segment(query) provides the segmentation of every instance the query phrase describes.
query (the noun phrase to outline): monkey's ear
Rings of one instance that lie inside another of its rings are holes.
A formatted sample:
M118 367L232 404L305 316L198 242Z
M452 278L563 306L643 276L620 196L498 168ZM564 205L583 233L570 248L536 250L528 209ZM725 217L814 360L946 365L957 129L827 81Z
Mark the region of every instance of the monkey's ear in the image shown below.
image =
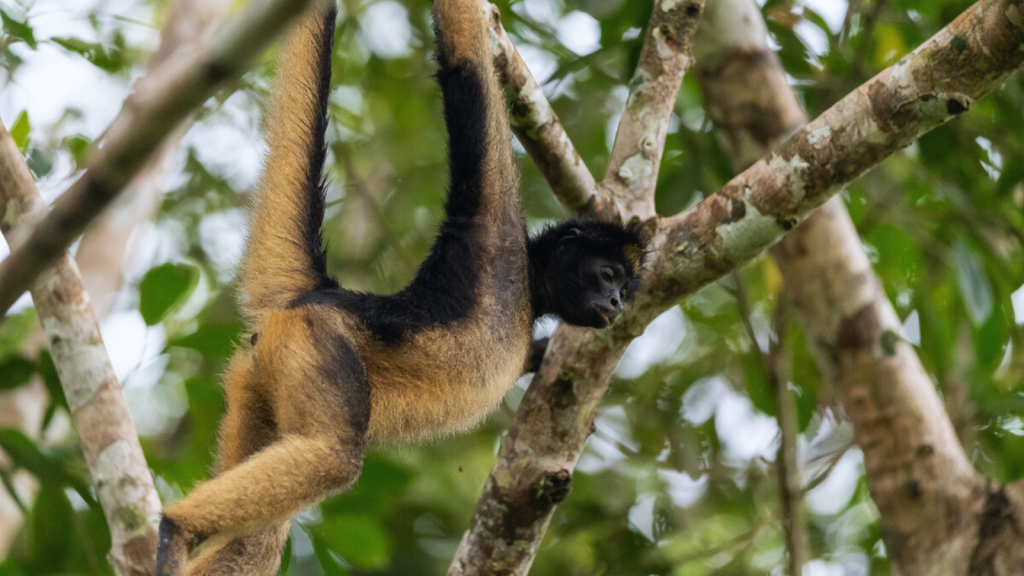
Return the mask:
M628 244L623 247L623 254L633 267L635 270L639 270L642 266L642 261L646 252L642 247L632 244Z

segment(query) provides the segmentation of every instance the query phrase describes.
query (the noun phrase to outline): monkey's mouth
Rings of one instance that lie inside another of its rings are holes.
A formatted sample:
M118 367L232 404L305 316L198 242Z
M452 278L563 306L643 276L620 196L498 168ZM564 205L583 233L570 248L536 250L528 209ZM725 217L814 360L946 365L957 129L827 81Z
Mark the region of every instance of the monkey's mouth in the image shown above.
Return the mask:
M618 313L616 310L609 308L598 306L594 308L603 322L603 327L607 327L612 325L618 317Z

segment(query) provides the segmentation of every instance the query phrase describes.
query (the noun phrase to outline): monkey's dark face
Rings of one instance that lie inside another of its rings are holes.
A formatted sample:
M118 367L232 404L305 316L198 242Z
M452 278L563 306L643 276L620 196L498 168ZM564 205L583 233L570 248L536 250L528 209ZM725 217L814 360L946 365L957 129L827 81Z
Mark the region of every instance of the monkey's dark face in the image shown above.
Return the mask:
M567 323L583 327L602 328L612 325L623 309L624 305L632 301L639 283L639 256L643 250L639 238L617 226L605 223L582 221L571 221L546 233L551 251L544 271L547 299L546 312L554 313Z

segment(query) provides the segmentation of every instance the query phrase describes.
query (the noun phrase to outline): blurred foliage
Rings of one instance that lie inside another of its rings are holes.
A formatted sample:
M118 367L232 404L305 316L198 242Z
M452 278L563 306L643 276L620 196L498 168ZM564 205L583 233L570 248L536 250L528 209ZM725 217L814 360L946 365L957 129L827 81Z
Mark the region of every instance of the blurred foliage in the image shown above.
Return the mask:
M779 574L785 559L775 475L774 401L759 361L771 338L781 279L772 262L764 257L671 310L631 349L607 396L567 501L559 507L531 573L537 576ZM1024 82L1017 76L966 114L899 153L842 192L870 258L936 386L945 397L961 438L978 469L1003 483L1024 476L1024 253ZM164 179L165 192L141 270L131 271L116 313L141 325L133 333L104 332L109 347L155 334L160 344L121 377L162 497L173 502L207 475L223 407L218 378L242 331L231 283L239 247L224 239L238 236L252 175L223 159L240 157L231 146L252 144L276 65L270 54L246 77L207 103ZM327 226L331 268L348 287L389 292L410 279L429 246L442 210L446 152L438 90L434 84L428 2L343 0L335 50L330 113ZM502 408L473 432L419 446L379 447L368 456L360 482L351 490L302 514L294 524L285 560L287 574L443 574L462 536L522 389L515 388ZM507 29L537 74L581 155L597 176L602 174L651 5L650 0L525 0L499 3ZM811 118L920 43L970 5L970 1L856 0L837 18L799 0L769 0L762 6L773 41ZM856 574L890 572L858 456L834 392L817 372L798 327L790 326L785 349L799 408L802 464L811 511L807 524L814 567ZM17 469L37 476L42 490L25 505L28 518L0 575L103 574L109 540L73 437L45 446L30 441L36 431L0 430L0 443L11 459L0 475L6 487ZM15 82L42 50L54 50L123 84L140 74L156 33L140 21L108 12L102 3L77 14L92 33L76 35L36 33L48 14L25 0L1 9L0 67ZM684 80L659 177L657 205L661 214L675 213L713 192L731 177L728 163L703 114L698 87L690 75ZM54 122L41 125L18 109L5 121L41 181L58 190L77 174L99 132L84 128L83 111L71 106ZM39 372L53 396L44 424L65 418L66 409L49 356L34 357L21 350L36 321L31 311L10 317L0 327L0 388L18 388ZM564 216L529 157L520 154L523 201L532 224ZM166 0L134 3L158 25L166 13ZM566 47L589 35L600 39L582 56ZM744 320L736 297L743 294L752 313ZM752 345L744 323L748 321L760 345Z

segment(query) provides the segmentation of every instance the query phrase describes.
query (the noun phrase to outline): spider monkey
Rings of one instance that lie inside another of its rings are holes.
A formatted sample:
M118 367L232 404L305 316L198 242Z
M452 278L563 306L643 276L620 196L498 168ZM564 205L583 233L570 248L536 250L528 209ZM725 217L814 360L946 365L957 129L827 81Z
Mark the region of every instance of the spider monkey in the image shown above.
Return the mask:
M433 0L438 69L448 140L450 179L444 219L431 250L409 286L387 296L347 291L328 275L321 234L324 206L323 160L335 19L334 5L317 3L294 27L284 43L268 126L269 151L253 209L251 232L240 269L241 306L252 332L251 345L236 351L223 378L228 410L221 425L215 477L197 486L185 499L165 509L160 523L157 574L275 574L293 514L347 488L358 478L368 442L426 439L470 428L495 408L526 367L541 356L542 347L531 348L531 329L536 318L550 313L571 324L597 328L609 326L636 293L645 243L637 233L610 223L573 219L528 238L518 196L518 183L504 104L491 59L485 22L477 0ZM198 544L211 541L189 559Z

